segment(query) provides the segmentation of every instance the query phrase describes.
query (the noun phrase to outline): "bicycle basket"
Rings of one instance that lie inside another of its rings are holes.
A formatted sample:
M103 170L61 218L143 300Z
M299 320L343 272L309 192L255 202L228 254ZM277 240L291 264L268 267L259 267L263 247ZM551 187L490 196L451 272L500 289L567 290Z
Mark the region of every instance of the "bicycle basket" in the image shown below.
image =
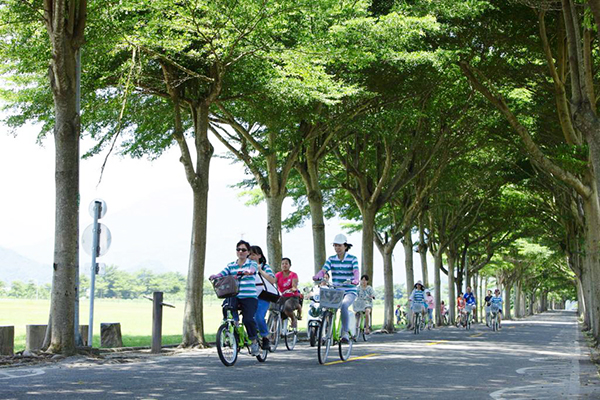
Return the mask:
M346 291L338 289L320 288L320 303L321 307L326 308L331 308L336 309L340 308L344 298L345 292Z
M213 286L217 297L222 299L225 298L237 296L239 292L239 281L235 276L231 275L227 275L221 278L213 280Z

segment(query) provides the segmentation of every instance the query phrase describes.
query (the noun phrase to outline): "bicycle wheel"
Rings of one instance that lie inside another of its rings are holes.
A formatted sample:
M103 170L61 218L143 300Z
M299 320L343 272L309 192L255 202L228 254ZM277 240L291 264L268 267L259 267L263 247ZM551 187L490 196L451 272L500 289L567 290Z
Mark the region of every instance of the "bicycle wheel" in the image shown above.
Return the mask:
M327 312L323 317L319 330L317 346L318 348L318 360L320 364L325 364L327 359L332 342L332 313Z
M287 328L285 332L284 336L286 348L291 351L292 350L293 350L297 342L297 332L298 331L293 328Z
M470 314L467 315L466 324L466 330L470 330L471 326L471 318Z
M238 354L238 345L235 333L235 325L230 322L226 322L219 327L216 338L217 350L221 362L226 366L233 366L237 360Z
M270 350L274 352L276 350L279 343L281 328L281 320L279 315L275 312L270 312L268 320L269 335L268 336L270 343Z
M420 330L421 320L421 315L418 313L416 313L415 316L414 330L414 334L418 334Z
M319 327L317 326L311 326L310 325L308 335L309 333L309 342L311 347L312 347L316 346L317 342L318 335L319 331Z
M268 349L264 349L261 347L260 346L260 351L258 355L256 355L257 360L260 362L265 362L267 358L269 351Z
M339 322L340 339L338 344L339 348L339 353L341 361L345 361L350 357L353 345L353 341L352 337L348 333L348 341L347 343L343 343L341 339L342 336L341 331L341 321L339 321L340 323ZM363 329L363 333L364 335L364 331Z

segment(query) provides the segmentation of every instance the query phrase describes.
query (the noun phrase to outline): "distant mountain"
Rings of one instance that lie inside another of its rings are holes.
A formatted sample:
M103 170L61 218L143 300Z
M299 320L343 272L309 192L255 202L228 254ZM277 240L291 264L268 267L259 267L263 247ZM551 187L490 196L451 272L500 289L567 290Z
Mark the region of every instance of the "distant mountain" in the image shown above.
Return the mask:
M16 280L27 282L31 280L40 284L51 283L52 279L52 268L51 264L43 264L27 258L14 251L0 247L0 279L6 283L9 283Z

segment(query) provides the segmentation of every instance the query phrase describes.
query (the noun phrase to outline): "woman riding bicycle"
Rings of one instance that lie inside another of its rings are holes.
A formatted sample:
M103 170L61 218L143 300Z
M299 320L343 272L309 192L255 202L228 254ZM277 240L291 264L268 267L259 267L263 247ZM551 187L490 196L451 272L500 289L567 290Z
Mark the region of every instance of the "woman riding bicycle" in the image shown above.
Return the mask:
M349 308L354 302L357 296L357 291L356 286L359 281L359 274L358 259L353 255L347 253L353 245L347 243L346 235L339 234L335 236L333 244L336 254L327 259L322 269L312 279L317 280L322 279L325 273L330 272L333 285L345 291L344 299L340 308L342 324L342 334L341 341L345 343L349 341L348 328L350 316L349 313ZM350 284L345 282L350 281Z
M275 284L276 280L275 276L271 268L266 262L266 258L262 250L259 246L251 246L249 256L250 259L257 263L258 267L258 272L256 282L257 288L257 292L261 291L263 283L258 274L265 280L269 281L270 283ZM268 336L269 334L269 329L266 323L265 318L267 311L271 302L258 298L257 309L254 318L257 324L258 330L262 338L262 349L269 349L270 345Z
M368 285L369 278L367 274L361 276L360 282L357 293L357 298L354 304L354 309L358 321L360 317L359 313L364 311L365 315L365 334L370 334L371 321L371 317L373 305L373 299L375 299L375 293L372 287Z
M458 326L461 322L463 313L464 315L466 302L461 291L459 294L457 298L457 307L458 311L456 325Z
M485 314L486 326L490 327L489 326L490 317L491 309L491 305L492 291L488 289L487 294L487 295L484 300L485 301L484 306L485 304Z
M236 310L240 307L242 312L242 319L251 343L251 355L259 355L259 347L257 341L257 325L254 316L256 313L258 301L255 280L256 272L258 268L257 263L248 258L250 244L245 241L241 240L236 244L237 260L230 263L219 273L210 276L209 279L212 280L223 277L227 275L241 275L239 291L238 296L225 299L224 304L227 302ZM237 310L233 315L235 320L238 320ZM224 307L223 312L224 318L228 318Z
M291 321L291 326L293 329L297 329L297 319L301 319L301 315L302 309L300 301L301 294L298 288L298 275L290 270L291 266L291 260L286 257L281 260L281 267L282 271L278 272L275 276L279 290L282 296L278 302L281 306L283 312ZM298 318L293 312L297 310L298 312Z
M425 302L427 306L428 320L430 324L430 326L434 326L433 319L433 311L435 307L435 300L431 293L430 289L426 289L426 295Z
M425 302L425 294L424 287L421 281L418 281L414 286L414 288L409 298L411 305L411 310L413 313L412 324L413 328L415 322L417 313L421 313L424 319L424 314L426 309Z

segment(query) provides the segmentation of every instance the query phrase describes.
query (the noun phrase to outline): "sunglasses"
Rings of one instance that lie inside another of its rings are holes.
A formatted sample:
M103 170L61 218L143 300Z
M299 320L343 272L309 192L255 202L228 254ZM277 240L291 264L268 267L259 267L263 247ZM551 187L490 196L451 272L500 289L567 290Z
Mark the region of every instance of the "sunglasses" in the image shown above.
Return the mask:
M247 252L248 250L249 249L241 248L236 248L236 251L239 252Z

